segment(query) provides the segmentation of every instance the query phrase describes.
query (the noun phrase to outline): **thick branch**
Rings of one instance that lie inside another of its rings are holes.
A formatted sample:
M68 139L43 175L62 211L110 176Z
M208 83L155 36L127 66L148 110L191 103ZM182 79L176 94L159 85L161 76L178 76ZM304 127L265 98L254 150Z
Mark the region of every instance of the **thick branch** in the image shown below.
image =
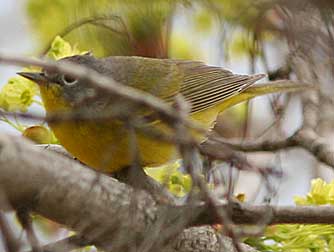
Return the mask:
M221 240L216 238L217 233L207 227L206 236L200 237L189 237L189 229L187 235L176 235L187 226L187 221L199 215L196 208L183 215L179 212L170 213L169 210L175 207L158 206L146 192L136 191L112 178L95 172L66 157L37 148L22 138L0 134L0 189L14 207L24 206L29 207L35 212L77 231L79 235L83 236L88 242L106 250L115 249L126 251L128 247L139 246L144 243L147 247L147 239L152 239L150 247L157 240L161 243L162 234L174 232L173 239L169 239L168 245L175 251L192 251L182 245L187 244L193 244L203 245L216 239L214 250L198 250L202 251L221 251ZM193 232L198 233L196 227Z
M146 224L154 219L153 215L167 208L180 213L188 213L195 210L202 213L200 220L194 220L193 224L216 224L214 216L210 215L210 210L204 205L195 207L191 206L156 206L155 202L145 192L136 192L124 184L120 183L112 178L104 175L98 174L76 162L53 153L39 151L39 149L23 140L22 138L0 134L0 168L1 174L0 185L13 205L18 206L22 204L31 205L33 209L53 220L68 225L68 219L72 219L70 210L84 198L90 209L95 207L104 208L100 216L103 220L105 214L118 214L113 209L123 205L128 206L128 202L134 195L141 196L146 205L142 218L147 218ZM332 216L331 207L282 207L268 208L268 206L236 206L231 214L233 219L237 223L249 224L261 219L268 210L272 210L274 215L270 223L334 223L334 211ZM71 200L70 208L65 204L65 200ZM43 202L45 195L51 196ZM76 229L70 222L69 227ZM52 208L53 204L58 204L56 208ZM299 215L295 220L293 214ZM74 217L79 218L76 211ZM92 215L97 215L92 209ZM87 200L89 196L93 200ZM67 197L67 193L72 194ZM104 206L100 206L102 201Z
M103 241L111 241L113 236L118 229L126 228L132 226L127 237L129 239L140 236L148 225L155 221L157 209L155 203L148 194L139 191L135 192L127 186L109 177L98 174L69 159L50 152L42 152L21 138L0 134L0 186L11 204L16 207L28 206L37 213L64 225L83 234L89 240L98 246L107 248ZM130 218L135 221L131 224Z
M126 249L126 246L132 246L144 243L147 237L151 238L158 234L157 241L161 236L160 232L162 228L165 232L170 228L184 228L194 225L200 225L217 223L217 218L212 210L205 205L189 206L171 206L157 205L148 194L142 191L136 191L112 178L95 172L70 159L54 153L43 151L28 143L23 138L0 134L0 187L10 203L15 207L28 206L37 213L67 226L86 238L90 243L105 249L118 248ZM270 208L266 206L236 206L229 213L234 222L246 224L255 224L266 219L268 223L334 223L334 211L332 207L280 207ZM183 233L169 243L177 251L191 251L189 250L178 250L177 247L187 235ZM218 235L208 229L206 234L212 237ZM226 206L217 206L223 209L227 211ZM195 242L196 240L188 240L183 242ZM119 241L121 236L125 240ZM198 232L195 227L194 232Z
M235 224L256 224L267 215L269 218L268 224L295 223L306 223L310 224L323 223L334 223L334 208L329 206L302 206L298 207L290 206L273 207L266 205L261 205L257 206L251 205L240 204L235 204L233 210L230 214ZM201 213L193 222L188 224L195 226L201 225L218 224L217 220L210 210L206 205L196 206L196 211ZM194 206L167 206L169 212L175 212L176 216L182 213L185 215L194 210ZM64 155L65 156L69 156L65 149L59 145L40 145L41 148L51 150ZM249 144L254 152L255 147L259 147L259 150L267 149L265 146L269 146L267 150L274 150L275 147L283 146L285 141L275 143L277 144L273 148L270 142L263 142L261 146L258 146ZM222 210L226 210L226 205L216 206ZM162 209L162 206L158 207Z
M334 224L334 207L330 206L285 206L273 207L265 205L235 205L232 211L230 211L231 218L235 224L258 224L262 221L267 219L267 224ZM202 206L201 215L190 225L201 225L216 224L217 221L206 206ZM185 205L180 207L176 207L176 211L186 211L187 207ZM218 210L226 210L226 205L217 206Z

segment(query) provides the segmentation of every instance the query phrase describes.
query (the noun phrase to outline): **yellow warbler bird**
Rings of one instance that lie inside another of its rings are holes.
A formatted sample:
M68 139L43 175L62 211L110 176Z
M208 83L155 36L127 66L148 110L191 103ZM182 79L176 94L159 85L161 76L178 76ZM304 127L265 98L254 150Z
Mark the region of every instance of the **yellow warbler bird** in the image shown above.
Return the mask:
M68 57L60 60L82 65L112 78L121 84L129 86L149 93L169 103L173 103L175 95L181 94L191 105L190 117L208 130L214 123L218 114L225 109L245 100L267 93L296 91L305 89L305 85L287 84L264 85L251 87L256 81L264 77L264 75L238 75L219 67L208 66L200 62L183 60L157 59L138 57L116 56L100 59L87 54ZM74 156L84 163L98 170L109 172L114 172L131 165L132 161L130 135L129 127L122 121L108 116L114 114L121 113L125 114L129 111L139 117L147 118L152 112L124 102L120 99L95 89L82 79L76 79L70 76L62 74L43 71L39 73L18 73L22 76L36 82L40 88L42 98L47 114L78 111L87 115L105 115L106 119L94 121L67 121L50 123L51 128L62 145ZM148 136L138 130L135 134L142 166L158 166L178 157L174 146ZM151 130L161 130L168 133L168 126L156 119L139 126Z

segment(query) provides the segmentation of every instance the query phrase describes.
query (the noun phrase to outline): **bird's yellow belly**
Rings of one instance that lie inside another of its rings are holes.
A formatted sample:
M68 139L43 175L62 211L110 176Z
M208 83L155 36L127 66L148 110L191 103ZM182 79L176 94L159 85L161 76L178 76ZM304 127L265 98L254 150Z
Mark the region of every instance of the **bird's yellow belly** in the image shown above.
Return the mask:
M87 165L100 171L109 172L117 171L132 164L134 160L134 152L136 149L135 143L137 143L141 165L154 167L161 165L178 158L178 154L175 145L164 142L147 136L137 131L135 141L131 141L128 129L121 122L109 121L104 123L94 122L63 122L50 125L61 144L74 156ZM191 116L193 120L199 122L204 128L208 129L214 122L218 113L217 108L205 110L205 113L196 113ZM160 123L156 123L153 129L166 132L166 127ZM204 135L195 134L198 141L204 140Z
M158 166L178 158L176 147L161 140L151 138L139 132L135 133L136 139L130 143L129 131L123 124L115 120L109 120L104 122L66 122L50 123L50 126L60 142L67 150L71 154L82 162L91 167L98 170L108 172L113 172L132 164L134 159L134 144L137 143L141 165L144 166ZM217 114L224 108L223 104L220 106L216 106L197 113L191 114L191 118L201 124L203 128L207 129L211 127L216 118ZM70 111L68 105L61 99L49 99L48 97L50 90L46 88L41 88L42 97L45 102L45 106L48 113ZM156 130L161 130L166 133L166 127L161 123L157 123L149 126ZM197 140L202 142L204 135L200 134L196 134Z
M129 132L123 125L119 124L108 125L91 122L80 123L72 122L64 122L56 124L50 125L61 144L74 156L87 165L98 170L106 172L113 172L130 165L133 164L135 147L133 142L129 139ZM135 142L136 141L138 145L138 149L142 166L158 166L176 158L176 152L174 146L137 133Z

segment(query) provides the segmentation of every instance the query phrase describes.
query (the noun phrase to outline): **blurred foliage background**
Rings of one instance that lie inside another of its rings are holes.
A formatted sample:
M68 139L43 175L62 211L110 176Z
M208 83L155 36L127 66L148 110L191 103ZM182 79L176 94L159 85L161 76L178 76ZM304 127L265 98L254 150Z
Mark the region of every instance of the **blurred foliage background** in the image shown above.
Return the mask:
M216 1L204 0L200 1L172 0L139 1L133 0L127 0L123 1L115 0L108 1L104 0L91 1L87 0L74 0L70 1L62 0L49 1L37 0L28 0L27 8L31 23L39 42L42 48L48 47L52 39L57 35L64 35L72 43L77 43L80 47L90 49L98 56L121 55L134 55L164 58L170 57L177 58L196 58L197 54L196 41L192 41L192 37L176 36L173 32L178 24L174 21L181 15L187 16L194 32L204 36L214 29L217 32L228 25L228 29L224 29L222 42L228 46L225 51L239 56L251 55L254 59L263 54L263 41L270 39L279 39L277 25L279 17L275 8L275 1L261 0L252 1L246 0L222 0Z
M208 40L208 47L215 47L213 63L226 63L232 58L237 58L248 61L249 68L248 73L255 73L259 68L269 72L269 65L265 50L265 44L281 43L279 9L276 1L260 0L253 1L245 0L203 0L199 1L173 0L138 1L134 0L116 1L99 0L95 1L83 0L53 0L27 0L27 9L34 35L38 41L37 51L41 56L47 52L53 39L59 35L81 50L90 50L98 57L114 55L132 55L162 58L173 58L192 59L208 61L208 57L202 52L199 40ZM221 125L224 129L219 131L226 136L241 136L242 132L241 128L245 122L248 109L246 104L235 108L227 116L230 120L225 120L225 124ZM178 26L184 19L187 24L187 31L180 31ZM285 52L280 51L281 55L279 62L284 62ZM212 40L212 36L216 38L216 41ZM261 67L256 67L257 63Z
M244 65L247 73L266 72L269 80L294 79L312 83L316 81L322 88L321 97L323 101L333 100L334 46L334 3L328 0L138 0L25 0L24 7L30 24L31 34L36 40L34 55L44 56L49 52L48 56L54 59L62 55L90 51L99 57L114 55L132 55L162 58L175 58L200 60L217 65L232 66L234 62ZM265 135L271 138L291 133L282 120L285 114L297 114L298 101L293 97L272 96L268 102L256 107L257 111L269 111L272 117L269 123L260 116L255 114L255 120L248 119L253 106L247 103L235 107L225 113L219 118L216 130L224 137L237 137L252 136L256 138ZM333 251L334 241L331 226L280 225L269 229L262 238L246 240L261 251L296 251L300 252ZM38 91L34 86L22 85L20 79L10 79L0 92L0 105L3 109L13 111L26 111L33 104L38 104L39 100L35 98ZM179 196L184 196L192 185L189 177L178 172L176 162L167 173L165 169L151 171L151 176L168 185L169 189ZM312 184L311 191L306 198L296 198L296 204L333 204L331 197L334 185L317 179ZM25 125L2 118L32 140L41 143L56 143L57 141L45 125ZM334 118L324 104L318 128L322 130L323 135L333 129L328 122ZM37 217L36 225L42 226L43 233L55 233L59 236L59 227L55 224L49 224ZM289 128L296 129L301 122L290 118ZM203 52L203 40L212 53L211 58ZM299 176L307 172L306 166L303 162ZM319 171L312 168L312 176L321 175ZM291 186L298 187L296 181L285 189L289 191ZM287 110L290 101L295 108ZM58 35L66 40L54 40ZM62 235L67 235L68 231L61 230ZM297 169L299 163L293 163ZM308 165L313 167L311 160Z
M92 51L96 56L101 57L113 55L133 55L163 58L176 58L201 60L210 63L228 65L231 60L241 59L248 64L248 73L261 72L266 72L270 80L289 78L295 73L291 63L291 37L299 35L292 30L291 24L292 16L301 14L308 11L315 14L317 18L311 18L309 22L318 22L325 29L333 22L332 11L333 4L326 0L298 0L294 1L278 0L158 0L151 1L145 0L98 0L94 1L86 0L26 0L24 6L30 24L31 34L35 39L35 51L40 55L44 55L48 52L55 37L59 35L80 51ZM227 136L241 136L240 126L245 123L248 107L245 105L234 108L228 115L229 120L225 120L221 133ZM305 24L298 32L306 36L301 41L305 44L312 39L312 31L307 34L307 28ZM204 54L201 45L203 41L207 41L206 46L212 48L214 56L210 58ZM281 105L279 100L275 100L277 106Z

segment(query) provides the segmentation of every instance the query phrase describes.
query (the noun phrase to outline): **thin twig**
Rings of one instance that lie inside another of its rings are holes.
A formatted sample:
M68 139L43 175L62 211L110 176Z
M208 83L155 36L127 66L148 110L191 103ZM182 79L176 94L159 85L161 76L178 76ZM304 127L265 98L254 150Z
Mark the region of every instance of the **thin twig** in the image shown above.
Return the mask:
M2 234L2 240L7 252L18 252L20 248L20 244L16 238L11 228L6 219L6 218L2 212L0 212L0 234Z
M42 252L41 248L40 247L38 239L32 225L32 221L29 210L26 208L20 208L16 211L18 219L26 233L27 237L28 240L32 249L32 252Z
M225 144L231 148L237 150L245 152L269 151L271 152L291 148L295 148L300 147L312 154L317 160L333 168L334 168L334 151L328 143L322 138L316 134L313 130L309 129L301 129L291 136L285 139L273 141L272 140L256 141L247 141L242 143L238 143L238 142L215 137L209 140L219 142Z
M122 18L116 15L110 15L112 16L91 17L83 18L73 23L68 26L62 31L57 34L61 37L64 37L74 30L79 28L84 25L89 24L95 25L109 30L117 34L126 36L129 42L132 42L133 39L132 39L130 34L125 23L122 19ZM109 26L105 25L99 22L103 21L110 21L111 20L116 21L120 23L123 27L123 31L119 31ZM42 56L44 55L50 50L53 39L47 43L47 47L45 49L44 48L40 54Z

